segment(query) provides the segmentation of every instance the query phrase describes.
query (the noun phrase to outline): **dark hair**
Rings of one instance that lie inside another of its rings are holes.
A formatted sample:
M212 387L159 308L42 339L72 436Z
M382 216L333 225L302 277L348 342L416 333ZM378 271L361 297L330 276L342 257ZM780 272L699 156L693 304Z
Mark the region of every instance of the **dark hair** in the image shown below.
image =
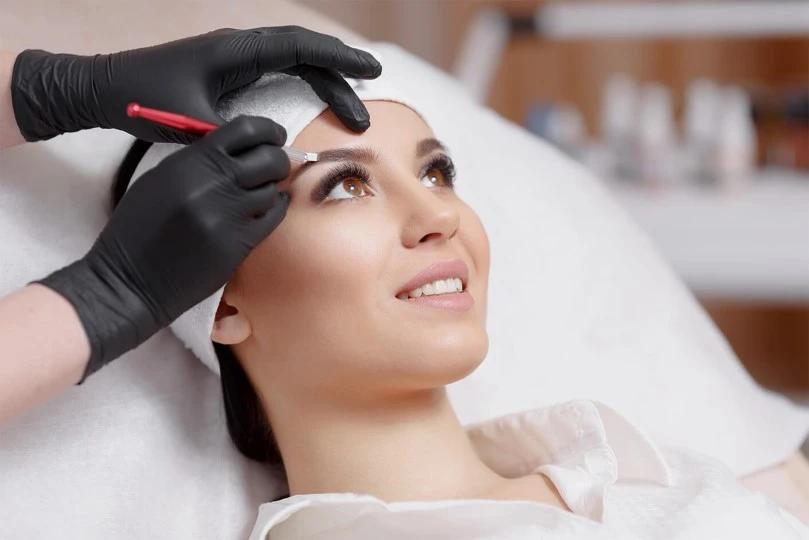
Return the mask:
M232 440L239 451L248 458L258 461L282 465L282 459L270 426L269 421L254 387L231 347L213 342L214 349L219 363L225 416L228 430ZM125 194L137 166L153 143L137 139L125 156L116 174L112 189L112 210L117 206Z

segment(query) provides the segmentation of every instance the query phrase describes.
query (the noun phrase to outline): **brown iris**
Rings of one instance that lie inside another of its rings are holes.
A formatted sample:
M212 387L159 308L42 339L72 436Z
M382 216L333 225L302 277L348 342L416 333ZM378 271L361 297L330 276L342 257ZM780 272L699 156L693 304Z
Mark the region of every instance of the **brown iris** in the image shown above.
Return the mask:
M425 174L423 178L427 178L434 186L449 186L445 173L439 168L434 167L428 170Z
M354 177L350 177L342 180L342 187L346 192L352 196L360 196L364 195L365 191L365 184L360 178Z

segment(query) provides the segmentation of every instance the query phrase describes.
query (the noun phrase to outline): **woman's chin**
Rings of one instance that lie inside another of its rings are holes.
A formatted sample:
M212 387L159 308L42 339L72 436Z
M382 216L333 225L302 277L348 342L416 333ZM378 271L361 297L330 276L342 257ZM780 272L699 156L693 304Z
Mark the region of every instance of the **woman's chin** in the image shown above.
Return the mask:
M409 373L426 382L426 386L436 387L449 384L462 379L474 371L484 360L488 351L488 336L484 329L470 332L448 332L430 339L425 336L423 345L411 351L409 363L405 368Z

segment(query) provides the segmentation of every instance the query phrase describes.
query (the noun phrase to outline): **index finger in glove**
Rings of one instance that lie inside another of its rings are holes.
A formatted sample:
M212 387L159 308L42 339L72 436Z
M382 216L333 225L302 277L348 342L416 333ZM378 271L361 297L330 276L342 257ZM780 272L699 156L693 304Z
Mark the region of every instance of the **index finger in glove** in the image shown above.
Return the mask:
M300 65L307 65L335 69L349 77L358 78L376 78L381 74L382 68L379 62L368 52L348 46L337 38L296 26L265 28L255 29L259 43L257 58L264 71L276 71Z
M238 184L245 189L252 189L268 182L278 181L288 177L290 169L290 162L286 153L278 146L262 144L243 153L233 158L235 165L234 169L236 174Z
M370 127L370 117L366 107L348 83L344 80L342 76L334 70L307 66L288 70L287 73L296 75L308 83L320 99L329 105L337 117L348 127L356 132L362 132Z

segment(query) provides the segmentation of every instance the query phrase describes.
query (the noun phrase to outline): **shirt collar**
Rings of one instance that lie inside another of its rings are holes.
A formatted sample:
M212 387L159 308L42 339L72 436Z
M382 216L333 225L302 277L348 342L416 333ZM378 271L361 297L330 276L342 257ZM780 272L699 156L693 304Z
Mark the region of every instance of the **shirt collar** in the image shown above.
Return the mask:
M584 400L574 400L565 403L503 416L468 426L467 433L481 459L493 470L506 477L517 477L539 472L548 476L554 483L568 506L573 511L599 521L603 520L605 492L617 481L650 482L666 486L671 484L671 472L657 447L642 433L615 410L599 402Z

